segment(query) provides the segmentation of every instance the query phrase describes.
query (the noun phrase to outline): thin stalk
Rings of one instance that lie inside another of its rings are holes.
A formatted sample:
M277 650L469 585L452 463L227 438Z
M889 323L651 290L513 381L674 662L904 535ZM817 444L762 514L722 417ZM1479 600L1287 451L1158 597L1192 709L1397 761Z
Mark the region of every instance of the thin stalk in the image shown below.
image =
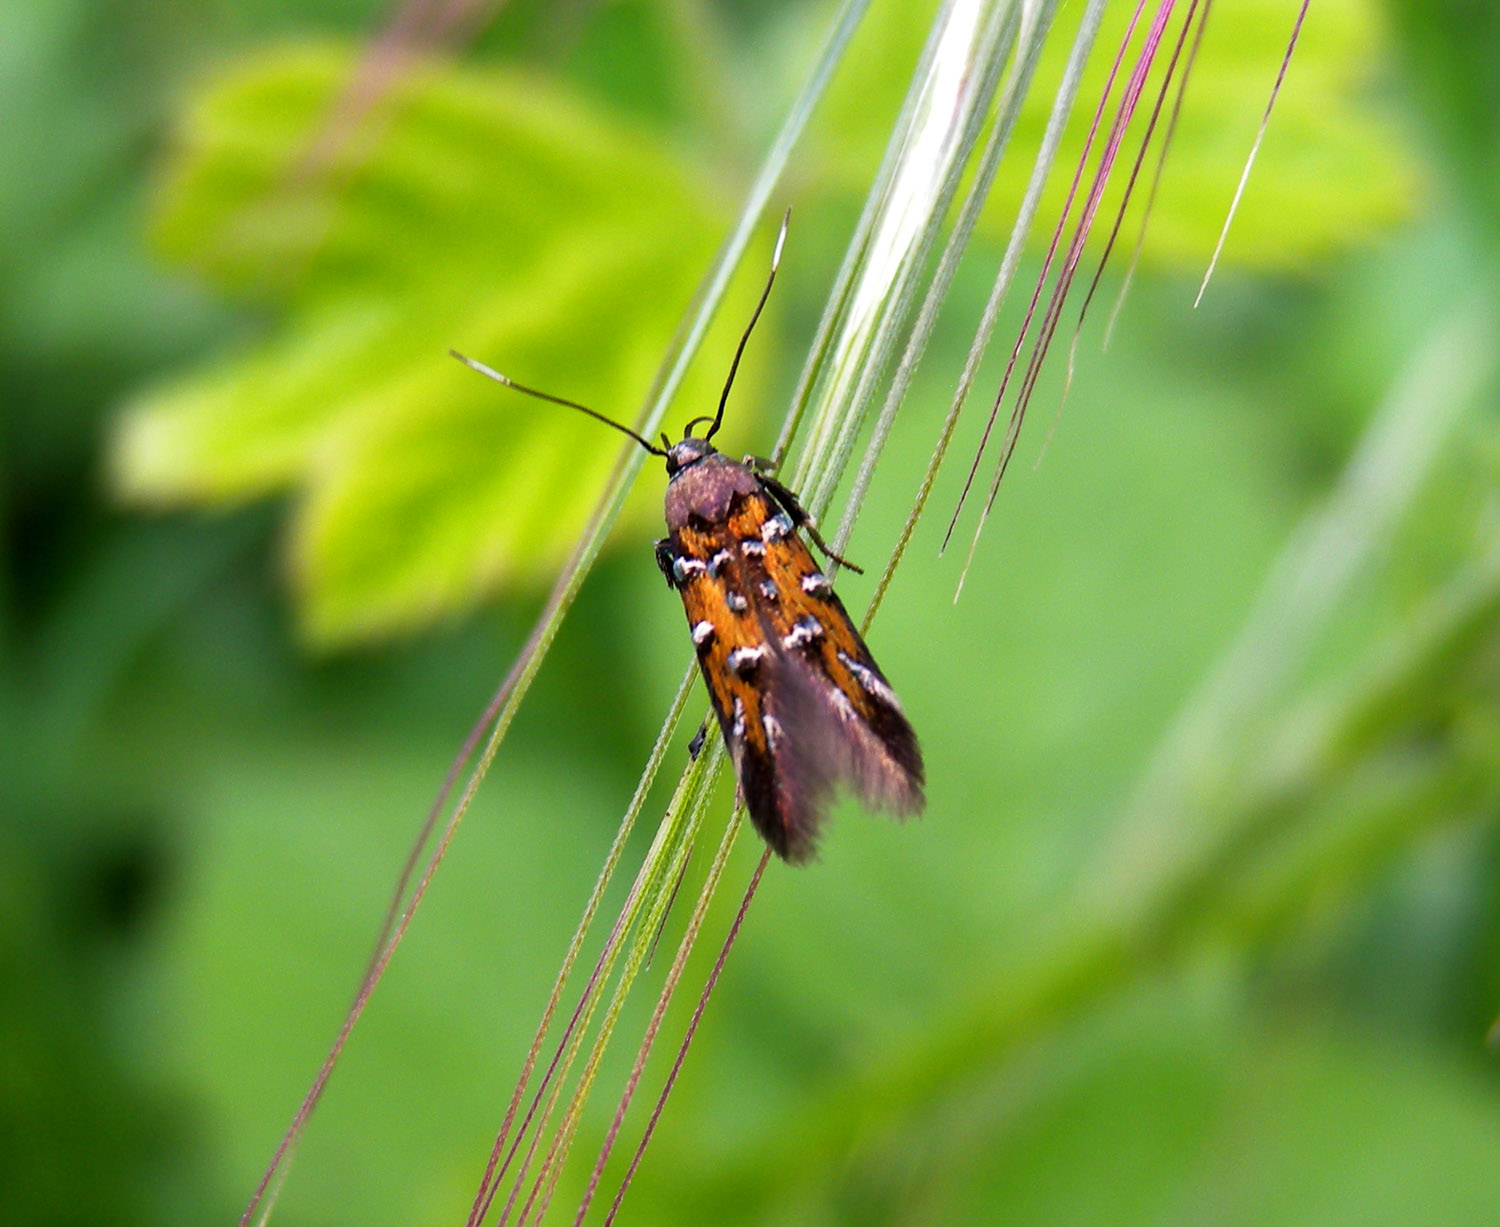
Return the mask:
M835 552L843 552L894 419L961 256L978 210L977 206L954 228L924 297L923 308L911 330L904 329L921 275L937 242L940 224L948 213L976 147L1015 41L1020 19L1019 5L1011 3L992 7L967 55L975 70L960 78L964 88L947 97L938 92L927 105L943 125L932 135L914 134L914 147L933 146L933 155L910 163L890 189L896 197L907 196L912 234L901 257L900 272L893 284L893 302L877 316L862 360L852 367L857 376L849 396L850 410L839 418L833 465L824 481L811 495L813 504L828 503L852 453L854 443L903 330L908 342L865 450L835 538ZM926 187L932 194L924 201L901 180ZM968 202L975 203L975 192L971 186Z
M847 312L847 307L859 269L868 256L869 240L879 214L882 198L878 186L888 181L900 154L899 144L893 141L888 144L875 180L876 186L869 192L826 303L772 454L773 465L780 468L811 404L818 377L828 364L831 350ZM930 74L935 50L934 39L925 43L914 73L914 81ZM909 126L916 103L916 91L907 91L894 130L898 132ZM803 475L799 472L794 483L801 489ZM944 11L948 11L954 0L947 0Z
M633 923L634 937L578 1082L517 1220L517 1227L523 1227L540 1195L539 1218L545 1207L544 1191L559 1172L572 1144L586 1102L628 996L646 962L656 932L671 898L671 884L680 876L689 851L701 827L714 784L727 758L720 744L700 757L701 770L696 774L681 812L687 816L658 840L656 857L647 857L653 868L653 880L641 896L650 900L638 923ZM525 1170L517 1178L518 1189Z
M481 1181L481 1197L496 1177L501 1154L563 992L630 834L667 749L677 722L696 683L696 669L691 669L683 679L622 821L565 954L527 1055ZM570 1027L576 1026L576 1016Z
M1048 449L1075 375L1077 350L1086 318L1114 249L1148 152L1153 148L1153 137L1173 81L1178 80L1177 69L1191 33L1196 30L1200 39L1204 22L1194 23L1202 0L1191 0L1172 53L1159 85L1156 97L1121 196L1114 220L1079 310L1069 348L1063 392L1038 456L1037 464ZM1168 127L1158 147L1159 154L1155 166L1155 177L1159 178L1175 127L1178 110L1175 106L1170 115ZM1198 43L1196 38L1187 59L1187 66L1191 65ZM1209 5L1203 5L1203 21L1207 18ZM1180 87L1175 97L1180 105L1182 95ZM1155 179L1150 194L1154 200ZM1185 84L1186 68L1180 81Z
M1014 225L941 430L915 499L873 594L864 623L865 631L882 601L925 509L981 362L986 351L1036 213L1042 193L1075 102L1085 66L1101 23L1106 0L1090 0L1081 20ZM1045 31L1039 23L1032 42L1023 38L1022 58L1038 55Z
M837 481L849 461L858 428L885 369L922 269L1000 79L1003 61L998 54L1013 2L987 6L978 0L955 0L940 13L927 42L932 51L924 72L914 80L906 123L892 137L888 179L879 185L881 198L822 381L820 401L795 481L806 507L815 516L822 515L831 502Z
M580 1227L591 1202L658 1033L719 884L742 823L743 811L737 809L728 823L666 977L620 1100L575 1217L575 1227Z
M1141 50L1132 69L1100 157L1100 161L1055 284L1049 305L1037 334L986 499L977 523L955 593L956 602L973 562L981 534L994 505L1000 485L1016 449L1029 402L1053 336L1127 128L1137 106L1177 0L1162 0L1146 32Z
M1012 9L1001 43L995 49L996 63L1011 55L1019 36L1019 46L993 119L990 133L973 179L892 378L833 541L835 552L843 553L873 477L875 466L932 332L974 228L988 200L990 189L1024 102L1057 6L1057 0L1047 0L1016 17ZM865 617L871 617L883 595L882 586Z
M1107 349L1135 276L1144 244L1148 224L1153 214L1166 162L1166 157L1174 142L1188 83L1191 79L1211 12L1213 0L1204 0L1202 15L1199 21L1183 72L1180 77L1166 131L1159 149L1150 187L1133 247L1131 260L1127 268L1105 329L1101 349Z
M1077 193L1088 157L1098 133L1105 106L1112 91L1128 46L1147 0L1138 0L1110 70L1099 103L1084 142L1083 149L1044 259L1036 287L1029 303L973 460L945 532L939 553L945 552L978 472L979 465L998 417L1000 405L1024 344Z
M605 1227L614 1222L630 1182L636 1172L685 1060L686 1054L717 982L771 857L770 849L766 849L760 859L695 1008L665 1083L605 1220Z
M581 995L578 1008L560 1040L547 1073L535 1089L531 1105L505 1159L492 1178L477 1192L468 1223L474 1227L483 1221L523 1139L530 1129L531 1140L514 1179L514 1186L499 1220L507 1221L547 1123L599 1003L598 990L608 981L628 934L637 928L644 909L648 925L662 896L657 887L673 867L673 854L686 846L701 820L703 805L718 764L704 754L683 775L586 987ZM606 1035L613 1025L612 1016L606 1015ZM595 1055L602 1054L602 1047L596 1044Z
M1238 183L1209 264L1193 304L1195 308L1199 305L1215 270L1231 225L1241 200L1258 152L1268 128L1271 113L1290 64L1311 0L1302 0L1289 41L1258 130Z

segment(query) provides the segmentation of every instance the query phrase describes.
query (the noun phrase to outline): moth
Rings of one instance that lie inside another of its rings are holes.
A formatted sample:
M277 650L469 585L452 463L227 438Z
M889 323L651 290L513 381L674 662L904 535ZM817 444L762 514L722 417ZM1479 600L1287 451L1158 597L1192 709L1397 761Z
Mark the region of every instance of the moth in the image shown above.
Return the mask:
M802 537L804 532L831 561L851 566L829 550L795 496L751 456L736 462L712 446L747 341L770 295L786 234L784 218L766 284L737 350L715 414L692 419L675 445L663 434L660 448L629 428L575 402L526 387L475 360L453 353L469 367L519 392L584 412L620 431L665 462L668 480L665 502L667 536L656 543L656 563L683 603L699 665L751 819L764 840L784 859L795 864L810 859L824 813L838 787L849 788L868 807L907 817L924 808L924 766L918 740L893 690ZM693 435L694 426L710 423L702 436Z

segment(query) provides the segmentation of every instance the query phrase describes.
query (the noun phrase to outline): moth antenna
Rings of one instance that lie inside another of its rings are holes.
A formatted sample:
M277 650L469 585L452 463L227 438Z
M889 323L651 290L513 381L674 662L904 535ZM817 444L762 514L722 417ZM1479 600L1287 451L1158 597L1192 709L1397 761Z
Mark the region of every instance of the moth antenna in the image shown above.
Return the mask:
M520 384L490 367L455 350L450 350L450 355L475 371L509 388L529 396L579 411L617 430L633 439L649 453L658 456L667 456L667 451L655 446L634 430L582 404Z
M716 414L708 431L704 437L705 441L710 441L721 425L726 404L744 349L765 305L774 282L788 228L790 212L790 207L784 213L773 254L766 284L751 318L741 338L728 374Z

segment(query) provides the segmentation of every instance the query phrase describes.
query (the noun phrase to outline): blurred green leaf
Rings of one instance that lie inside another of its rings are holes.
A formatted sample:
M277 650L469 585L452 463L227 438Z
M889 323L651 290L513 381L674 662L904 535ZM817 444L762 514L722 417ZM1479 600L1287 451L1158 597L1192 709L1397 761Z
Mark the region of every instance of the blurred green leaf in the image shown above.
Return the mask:
M164 253L225 291L263 304L277 320L256 344L143 394L127 409L114 445L115 484L135 502L226 504L293 488L300 493L290 547L304 630L321 645L405 629L467 605L504 582L536 580L550 571L575 538L622 440L584 418L501 391L449 359L450 346L490 360L518 378L628 419L646 393L659 355L722 235L725 214L694 168L670 149L522 72L429 69L393 84L377 120L347 140L330 121L353 60L342 47L302 46L265 55L214 85L191 107L161 199L156 235ZM711 404L733 340L724 330L689 377L684 406Z

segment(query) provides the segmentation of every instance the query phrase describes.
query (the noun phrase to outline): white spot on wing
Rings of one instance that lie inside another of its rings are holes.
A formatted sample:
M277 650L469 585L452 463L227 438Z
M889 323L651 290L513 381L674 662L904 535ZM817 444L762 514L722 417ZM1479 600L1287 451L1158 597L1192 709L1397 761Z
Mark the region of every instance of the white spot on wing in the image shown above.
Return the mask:
M728 607L735 612L744 612L748 607L748 603L744 595L737 592L731 591L726 594L725 600Z
M727 661L729 668L742 676L754 670L760 663L766 654L766 649L763 645L739 646L729 653Z
M797 621L792 628L782 639L782 647L788 650L795 650L808 645L823 636L825 630L815 617L805 616Z
M696 623L692 629L692 638L695 646L702 647L713 638L716 629L711 621L703 620Z
M832 702L840 717L847 721L858 721L858 715L850 701L843 691L835 687L830 687L828 691Z
M867 692L886 705L898 712L903 710L894 692L882 678L872 669L851 657L841 649L838 654L839 658L849 669Z
M762 719L768 745L773 751L783 736L783 729L779 722L771 714L765 714Z
M810 595L822 597L828 595L832 589L831 583L825 575L820 572L812 572L801 579L801 587L804 592Z
M784 539L791 533L792 527L789 519L782 512L767 519L761 528L761 538L764 543L771 544Z

